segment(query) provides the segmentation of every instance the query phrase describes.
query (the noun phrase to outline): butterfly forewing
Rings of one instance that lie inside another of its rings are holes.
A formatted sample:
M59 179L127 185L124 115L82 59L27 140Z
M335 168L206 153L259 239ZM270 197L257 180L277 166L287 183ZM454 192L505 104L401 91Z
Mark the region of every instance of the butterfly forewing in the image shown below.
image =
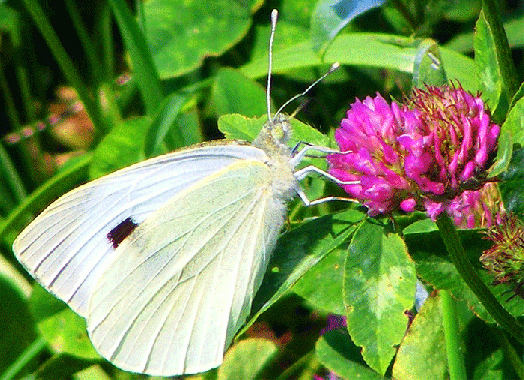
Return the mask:
M259 286L271 251L278 235L285 213L285 204L273 191L274 173L261 161L245 160L234 164L196 183L177 195L140 225L116 250L115 257L96 285L87 319L91 340L99 352L120 367L131 371L167 375L201 372L219 365L222 361L224 350L247 317L254 293Z
M16 256L34 277L50 291L69 304L71 308L81 315L86 316L88 302L92 292L92 288L114 250L112 242L108 238L108 234L123 221L128 218L138 225L145 220L149 214L163 205L179 192L217 171L237 161L247 159L263 159L265 155L262 150L246 145L219 145L207 146L160 156L126 168L82 186L61 197L40 214L16 239L13 246Z

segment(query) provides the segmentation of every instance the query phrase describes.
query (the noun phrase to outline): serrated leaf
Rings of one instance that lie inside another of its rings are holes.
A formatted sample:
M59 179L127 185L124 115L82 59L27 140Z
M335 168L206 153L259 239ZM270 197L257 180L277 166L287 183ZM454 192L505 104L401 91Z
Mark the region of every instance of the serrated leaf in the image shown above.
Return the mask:
M344 294L348 331L354 342L362 348L362 354L367 364L376 371L383 375L386 371L396 351L396 347L401 341L406 329L408 321L405 312L414 306L416 283L415 267L407 253L407 249L401 238L396 234L386 233L383 227L366 221L356 232L351 242L345 265Z
M267 122L267 117L255 118L248 118L242 115L235 114L221 116L218 121L218 129L224 134L227 139L233 139L251 141L255 139L262 127ZM325 146L329 143L329 138L317 130L303 123L296 119L289 119L293 130L288 146L293 147L299 142L306 142L314 145Z
M250 380L260 378L261 373L266 365L274 358L278 351L276 344L269 340L257 338L251 338L237 343L228 350L221 365L218 370L217 380L232 380L241 379Z
M342 329L338 329L325 333L317 342L315 348L315 353L321 363L336 374L344 379L351 380L355 379L364 380L375 380L384 379L379 374L367 367L360 354L360 349L351 340L347 332Z
M479 82L482 95L496 122L500 122L504 117L508 109L514 90L514 78L510 78L510 73L515 76L514 69L507 56L509 52L508 44L502 26L494 23L495 15L488 15L484 8L480 14L475 29L476 30L474 43L475 53L475 64L479 78Z
M524 147L524 117L523 119L524 111L524 97L517 101L509 112L504 123L501 128L510 132L512 137L512 143L518 144L522 147Z
M436 294L432 294L428 298L414 319L399 348L393 368L393 376L395 379L402 380L446 379L447 368L446 351L441 309L440 304L440 297Z
M239 114L230 114L228 115L224 115L219 118L217 122L218 129L224 134L226 139L250 141L255 139L267 119L249 118Z

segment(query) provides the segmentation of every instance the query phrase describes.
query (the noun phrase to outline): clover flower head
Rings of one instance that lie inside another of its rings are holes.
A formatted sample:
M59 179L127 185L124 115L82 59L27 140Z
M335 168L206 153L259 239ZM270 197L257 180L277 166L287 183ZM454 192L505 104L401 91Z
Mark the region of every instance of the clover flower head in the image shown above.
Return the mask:
M348 193L368 207L368 214L373 216L401 210L407 212L426 209L431 217L435 218L444 210L448 211L459 206L459 201L452 202L465 191L477 191L485 185L486 169L492 154L496 148L500 127L492 123L481 99L455 86L434 87L429 86L424 89L415 89L403 104L389 103L378 94L375 98L368 97L363 101L357 100L351 106L334 135L342 153L328 156L331 174L343 181L357 183L343 186Z
M508 284L512 289L514 294L511 298L517 295L524 298L524 224L516 215L506 215L501 222L487 231L487 238L493 242L492 247L481 255L480 260L486 269L495 276L494 284Z

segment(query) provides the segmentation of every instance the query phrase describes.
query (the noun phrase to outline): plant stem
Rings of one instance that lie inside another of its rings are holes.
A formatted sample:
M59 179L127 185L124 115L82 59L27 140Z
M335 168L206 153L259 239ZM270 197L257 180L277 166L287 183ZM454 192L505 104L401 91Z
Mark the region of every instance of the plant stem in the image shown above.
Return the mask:
M99 105L94 100L79 71L76 67L73 61L69 56L59 39L48 18L38 1L23 0L25 7L31 16L34 22L48 45L65 76L77 92L81 100L95 127L95 131L99 133L105 130L101 117Z
M521 358L509 341L504 333L497 333L493 328L493 330L498 341L510 363L512 364L513 368L517 374L519 380L524 380L524 366Z
M442 213L438 218L436 223L447 250L457 270L470 289L473 291L479 300L489 313L500 326L506 330L517 340L524 345L524 327L519 324L514 317L505 310L484 283L467 257L453 222L446 213Z
M448 290L440 290L441 301L441 305L443 317L443 323L447 357L450 380L459 380L466 379L466 373L460 341L460 336L458 322L455 305L455 301Z
M18 378L17 375L27 364L47 346L47 342L41 337L39 337L18 357L16 361L11 364L4 372L0 377L0 380L10 380Z

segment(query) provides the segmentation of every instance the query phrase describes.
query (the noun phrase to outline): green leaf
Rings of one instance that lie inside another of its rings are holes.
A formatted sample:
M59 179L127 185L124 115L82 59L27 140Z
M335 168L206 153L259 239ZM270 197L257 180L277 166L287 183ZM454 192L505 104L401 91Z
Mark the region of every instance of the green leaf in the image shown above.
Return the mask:
M20 13L10 7L4 2L0 7L0 30L4 33L8 34L10 39L13 41L13 45L17 48L21 48L21 32L22 26L20 22Z
M403 234L415 233L430 232L438 231L438 227L437 227L435 222L434 222L430 219L424 219L415 222L406 227L403 231Z
M524 113L524 97L518 100L509 112L504 123L500 129L508 131L512 137L512 141L514 144L518 144L522 147L524 147L524 119L522 116Z
M251 15L258 6L260 2L256 0L249 0L242 2L238 2L226 0L209 0L174 2L170 0L156 0L146 2L144 6L145 21L145 29L149 47L161 78L165 79L180 76L198 67L206 56L217 56L225 52L232 47L246 35L252 23Z
M225 136L227 139L248 141L250 142L255 139L267 119L249 118L239 114L230 114L219 117L217 124L218 128Z
M107 373L101 366L97 365L92 365L75 373L74 380L113 380L114 378Z
M518 101L523 98L524 98L524 82L522 83L521 83L518 89L514 95L511 101L510 106L510 110L514 107L517 102Z
M329 44L344 27L356 17L372 8L379 7L386 2L384 0L323 0L316 5L311 22L311 41L314 51L321 55Z
M520 369L518 364L519 359L515 358L522 354L522 346L518 347L513 347L508 340L507 341L499 326L489 325L478 319L474 319L468 324L464 340L466 342L467 364L468 368L474 368L471 379L492 380L521 379L524 373L520 362ZM513 365L517 363L517 370Z
M310 30L309 26L311 14L314 4L314 0L303 0L299 1L287 2L281 4L278 9L279 12L276 30L273 43L273 52L275 52L295 44L308 41ZM264 56L266 64L266 75L267 73L268 49L271 27L269 23L255 25L255 32L252 59L257 60ZM269 20L269 13L267 13L267 20Z
M342 249L335 249L310 270L294 285L292 290L298 295L305 299L314 309L336 314L344 314L344 306L342 300L344 262L346 257L346 251Z
M93 361L91 360L80 358L67 354L57 354L46 360L43 366L39 367L37 371L26 380L37 378L35 379L67 379L84 380L78 376L78 372L79 372L93 365ZM96 380L104 380L104 377L96 377Z
M267 112L266 107L266 96L265 89L255 82L242 74L237 70L227 68L219 70L215 77L212 90L212 96L211 101L217 115L222 115L236 113L249 117L260 116Z
M492 323L492 319L475 295L464 282L446 253L446 249L438 231L426 232L416 232L414 227L408 231L404 230L404 237L411 256L415 262L418 276L435 288L449 290L456 299L465 301L473 312L485 321ZM514 316L524 315L524 303L516 299L507 302L509 288L504 285L492 286L493 277L481 268L479 260L480 254L489 248L491 244L486 239L482 239L481 231L469 230L459 230L459 235L467 255L474 264L482 279L502 306Z
M479 363L475 367L474 373L472 377L473 379L488 380L504 380L512 378L517 379L518 375L514 373L511 377L508 377L508 369L504 359L504 354L503 350L499 349L486 355L485 351L481 353L483 361ZM478 332L484 336L485 332ZM487 343L485 340L483 344Z
M42 320L38 324L38 328L41 334L46 340L54 353L64 353L85 359L100 359L100 355L96 351L92 345L87 334L85 320L76 314L70 308L66 308L52 316Z
M266 116L259 118L248 118L242 115L235 114L221 116L218 121L218 129L224 134L227 139L231 139L249 141L253 141L256 137L267 120ZM303 123L293 118L289 120L293 130L288 146L293 147L299 142L306 142L315 145L324 146L328 146L329 142L329 138L317 130L308 125Z
M180 114L175 120L174 126L172 129L172 133L166 136L165 140L169 150L173 150L181 146L191 146L202 142L204 138L201 128L198 111L194 108Z
M362 213L352 209L343 213L313 219L286 233L280 238L273 253L261 286L253 302L252 311L252 316L241 332L245 331L261 314L291 290L293 285L307 272L324 258L328 254L338 247L345 243L354 230L356 225L366 216Z
M400 36L377 33L348 33L337 37L326 51L322 61L313 51L308 42L301 42L273 52L273 73L280 73L287 72L293 69L303 68L338 62L342 65L349 65L390 69L408 73L412 73L417 52L417 43L413 39ZM446 70L448 79L459 81L466 90L474 91L478 90L473 60L466 56L446 48L440 48L443 65ZM242 67L241 71L250 78L258 78L267 75L267 55L249 63Z
M516 93L511 102L511 107L504 122L501 127L501 131L498 140L497 154L496 161L490 171L490 177L496 176L507 170L511 162L513 151L513 144L517 144L522 148L524 145L524 121L522 117L524 110L524 83Z
M129 53L133 67L134 75L140 89L143 101L147 109L147 114L151 115L155 114L163 99L163 92L158 73L152 58L149 44L124 0L109 0L111 6L127 49Z
M25 280L8 261L0 257L0 291L2 305L0 309L0 343L0 375L31 345L37 336L32 316L27 303L27 294L30 288Z
M144 144L144 154L146 158L152 157L166 152L165 142L166 136L170 133L171 148L181 148L188 145L185 137L184 130L177 128L176 120L182 116L182 109L196 90L201 86L198 84L182 91L174 92L164 100L150 127L148 129Z
M251 338L237 343L228 350L221 365L218 370L217 380L228 380L243 379L248 380L260 378L261 373L266 365L275 357L278 351L276 344L269 340L257 338Z
M49 292L42 286L35 282L33 286L33 289L31 294L29 306L30 306L32 314L36 322L38 322L48 318L60 312L68 307L66 303L57 298Z
M508 110L511 98L516 90L515 80L516 74L513 64L510 60L511 55L506 37L501 23L498 23L495 15L491 14L484 7L476 24L476 31L474 44L475 50L475 64L479 78L480 88L484 99L496 122L501 122Z
M338 329L325 333L317 342L315 348L315 352L319 360L322 364L342 378L350 380L354 379L365 380L378 380L384 378L369 368L364 362L360 353L360 348L353 343L347 332L343 329Z
M499 183L499 187L504 203L506 210L520 215L524 215L524 166L522 165L524 158L524 148L519 149L514 151L512 157L511 162L506 172L502 173L501 176L502 182Z
M446 351L442 317L440 305L440 297L436 294L432 294L426 300L419 312L414 319L399 348L393 368L393 378L400 380L416 380L431 379L438 380L447 378Z
M420 42L417 54L415 58L413 70L413 86L419 88L423 88L427 85L437 86L441 86L447 83L446 71L443 66L438 44L433 39L425 39Z
M415 267L407 253L407 249L401 238L396 234L386 233L383 227L368 221L357 230L351 242L345 265L344 294L348 331L354 342L362 348L362 354L367 364L376 371L383 375L386 371L395 353L396 347L401 341L406 331L408 320L405 312L413 307L415 296L415 286L416 282Z
M500 132L497 143L497 154L495 162L489 170L488 178L492 178L497 176L507 170L511 162L513 151L513 138L511 133L508 128L503 125Z
M144 159L144 147L146 135L151 123L151 119L147 117L138 117L140 118L129 119L117 124L104 138L97 147L94 152L93 160L89 172L90 178L94 179L112 172L116 170L130 165Z

